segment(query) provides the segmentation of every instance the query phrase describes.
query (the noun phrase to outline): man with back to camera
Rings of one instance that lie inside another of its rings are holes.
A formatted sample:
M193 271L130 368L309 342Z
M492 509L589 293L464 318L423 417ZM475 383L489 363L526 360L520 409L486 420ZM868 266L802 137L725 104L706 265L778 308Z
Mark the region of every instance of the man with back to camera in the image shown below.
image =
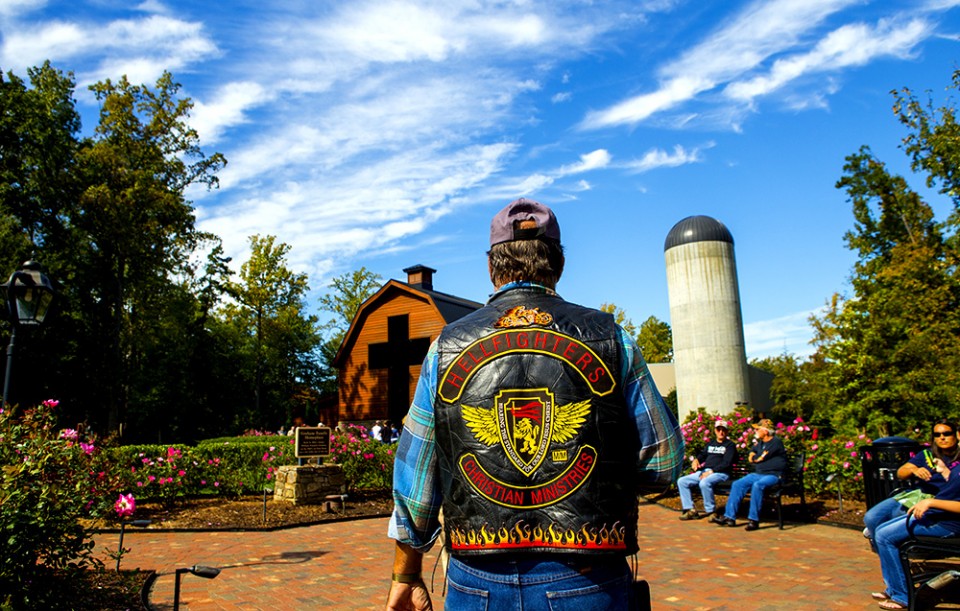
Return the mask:
M735 527L737 514L740 503L749 491L751 496L746 531L753 531L759 529L759 512L762 505L764 489L778 483L787 465L785 445L775 434L774 425L770 419L763 419L751 425L756 431L757 439L748 455L748 460L754 467L754 471L733 482L727 502L723 518L714 517L710 520L722 526Z
M717 420L714 427L715 440L710 441L698 455L692 459L693 472L678 479L677 485L681 503L681 520L699 519L715 513L714 486L729 479L737 454L736 446L728 437L728 423L724 420ZM705 515L700 515L694 507L691 491L699 487L703 500ZM721 512L717 511L716 516L721 517Z
M509 204L492 219L488 266L495 291L486 306L445 327L427 353L397 452L394 475L394 509L388 533L397 543L387 610L432 609L421 573L423 555L434 544L442 527L437 517L442 505L444 540L449 556L445 608L462 609L481 599L489 609L548 609L548 599L559 598L585 609L631 609L637 605L626 557L637 552L637 495L641 486L666 487L680 474L684 447L676 419L662 401L635 341L608 314L566 302L554 290L565 266L559 226L551 209L537 202L521 198Z

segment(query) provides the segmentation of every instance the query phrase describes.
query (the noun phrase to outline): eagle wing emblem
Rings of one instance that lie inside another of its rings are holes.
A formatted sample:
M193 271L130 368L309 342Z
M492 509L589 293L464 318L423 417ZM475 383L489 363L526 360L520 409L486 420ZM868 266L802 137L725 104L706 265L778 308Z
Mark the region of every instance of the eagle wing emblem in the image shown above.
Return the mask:
M590 411L590 399L584 401L556 406L555 411L553 429L552 440L558 442L564 442L573 438L586 421Z
M492 408L487 409L462 405L462 415L464 420L478 441L486 445L494 445L500 441L496 409Z

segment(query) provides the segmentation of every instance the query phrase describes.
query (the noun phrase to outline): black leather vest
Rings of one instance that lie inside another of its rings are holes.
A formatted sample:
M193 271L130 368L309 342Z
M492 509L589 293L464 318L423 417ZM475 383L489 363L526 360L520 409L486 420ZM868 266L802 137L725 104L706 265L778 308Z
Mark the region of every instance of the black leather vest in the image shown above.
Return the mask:
M626 555L636 552L637 503L634 467L639 446L635 425L629 419L620 380L622 354L617 327L609 314L571 304L538 290L519 288L497 295L487 306L445 327L439 338L439 375L436 405L436 432L444 500L443 511L447 544L454 555L517 552L559 552Z

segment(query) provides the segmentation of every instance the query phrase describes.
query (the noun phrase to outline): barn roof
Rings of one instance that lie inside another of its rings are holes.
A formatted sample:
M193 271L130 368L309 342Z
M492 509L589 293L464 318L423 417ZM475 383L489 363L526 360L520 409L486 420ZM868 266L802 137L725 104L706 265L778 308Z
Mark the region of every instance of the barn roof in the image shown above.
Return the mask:
M425 288L420 285L413 285L390 278L375 294L370 297L361 305L348 330L333 362L335 367L341 367L343 361L352 349L358 335L370 314L376 310L376 305L391 293L399 291L427 303L437 311L444 322L448 324L480 308L484 304Z

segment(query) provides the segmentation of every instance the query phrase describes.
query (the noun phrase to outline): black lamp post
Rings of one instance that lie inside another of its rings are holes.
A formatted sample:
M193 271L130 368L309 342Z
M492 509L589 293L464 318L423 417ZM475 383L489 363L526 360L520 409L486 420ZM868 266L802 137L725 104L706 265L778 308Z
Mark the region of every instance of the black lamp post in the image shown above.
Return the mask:
M175 574L175 585L173 611L179 611L179 600L181 575L185 573L189 573L203 578L210 579L216 578L220 572L220 568L198 565L190 567L176 569Z
M122 555L124 554L123 541L125 528L128 524L135 527L141 528L145 528L153 522L149 519L125 520L127 519L121 521L119 537L119 543L116 564L116 571L119 572Z
M6 369L3 392L3 405L7 404L16 332L19 326L38 326L42 324L57 293L53 283L43 272L42 266L38 262L31 260L24 263L20 270L13 272L8 282L2 285L6 289L8 316L12 326L11 333L6 355Z

